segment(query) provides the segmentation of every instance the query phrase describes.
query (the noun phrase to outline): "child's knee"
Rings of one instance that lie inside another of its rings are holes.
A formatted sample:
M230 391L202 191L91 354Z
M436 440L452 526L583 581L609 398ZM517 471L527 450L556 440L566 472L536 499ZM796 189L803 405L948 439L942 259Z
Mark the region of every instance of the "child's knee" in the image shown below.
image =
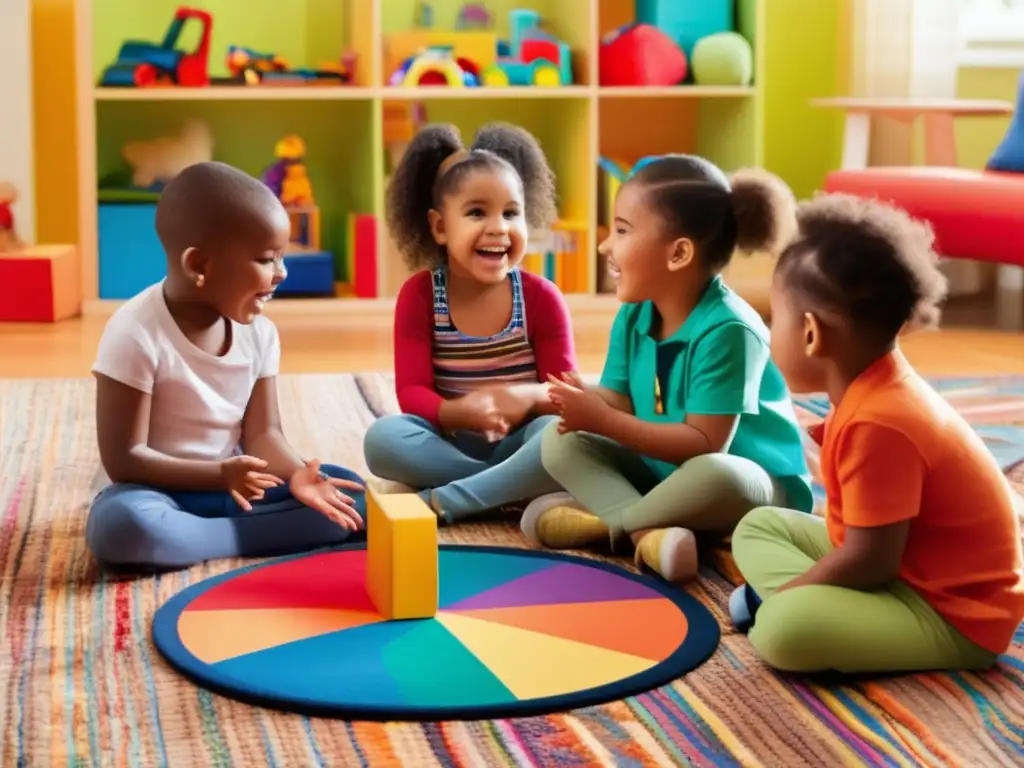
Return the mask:
M549 474L556 475L579 449L581 435L576 432L559 433L557 418L544 428L541 437L541 458L543 467Z
M748 638L758 655L766 664L780 671L793 672L805 672L814 671L814 661L820 653L819 641L815 639L813 629L814 617L808 617L806 609L806 595L800 595L800 588L774 595L761 604L756 615L755 623L748 634Z
M115 565L141 562L142 553L150 551L157 536L153 524L155 511L130 494L118 494L114 491L108 491L114 495L98 498L90 511L86 529L86 545L97 561L103 564Z
M757 507L746 513L738 522L732 534L731 538L733 554L738 566L745 555L749 545L761 539L774 528L778 513L774 507Z
M413 441L430 431L419 419L403 414L390 414L380 418L370 425L364 438L364 458L371 473L383 477L393 465L397 455Z

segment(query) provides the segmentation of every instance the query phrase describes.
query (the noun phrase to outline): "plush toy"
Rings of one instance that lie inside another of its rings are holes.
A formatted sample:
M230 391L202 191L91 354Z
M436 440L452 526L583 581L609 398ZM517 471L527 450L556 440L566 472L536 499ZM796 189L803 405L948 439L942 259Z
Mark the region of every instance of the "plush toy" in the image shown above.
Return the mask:
M677 44L667 35L655 27L645 24L627 24L609 33L602 39L599 52L599 81L602 86L667 86L679 84L685 79L687 72L687 58Z
M695 83L699 85L718 86L745 86L751 83L753 76L753 56L750 44L744 36L734 32L722 32L702 38L694 46L691 63Z
M149 188L155 184L166 184L188 166L212 160L213 146L213 135L208 125L204 121L193 120L186 123L178 137L164 137L128 143L122 148L122 156L133 168L133 184L140 188Z

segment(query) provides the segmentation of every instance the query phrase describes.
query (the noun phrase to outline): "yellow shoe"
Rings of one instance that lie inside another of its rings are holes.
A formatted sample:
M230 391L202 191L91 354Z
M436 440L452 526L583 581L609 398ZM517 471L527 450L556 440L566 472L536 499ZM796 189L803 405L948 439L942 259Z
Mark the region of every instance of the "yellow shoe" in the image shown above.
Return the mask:
M582 547L608 540L610 532L606 524L596 516L581 508L572 496L566 493L557 493L540 497L531 502L524 511L520 525L522 532L534 543L554 549L569 549Z
M635 552L635 562L638 567L644 564L670 582L687 582L697 575L699 568L697 545L694 534L689 530L677 527L649 531L638 543Z

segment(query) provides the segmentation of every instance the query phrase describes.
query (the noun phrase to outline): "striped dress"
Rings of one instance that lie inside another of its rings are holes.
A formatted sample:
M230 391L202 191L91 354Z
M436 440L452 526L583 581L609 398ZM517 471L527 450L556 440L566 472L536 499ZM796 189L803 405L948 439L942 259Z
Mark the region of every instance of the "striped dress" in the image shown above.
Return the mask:
M443 267L432 270L433 300L433 363L436 391L445 398L457 398L477 389L490 386L537 382L537 366L535 356L527 335L522 279L519 270L512 270L509 274L513 289L513 310L511 319L506 328L494 335L486 337L471 337L460 332L451 322L447 297L446 272Z

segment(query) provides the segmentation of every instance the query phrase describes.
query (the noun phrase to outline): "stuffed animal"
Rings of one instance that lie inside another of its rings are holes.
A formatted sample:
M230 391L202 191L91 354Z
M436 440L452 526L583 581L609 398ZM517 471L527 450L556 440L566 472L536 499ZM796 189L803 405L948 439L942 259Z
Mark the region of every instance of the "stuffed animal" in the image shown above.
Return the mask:
M185 168L191 165L212 160L214 142L212 132L204 121L193 120L186 123L178 137L159 137L154 139L131 142L122 147L122 156L133 168L132 182L136 187L149 188L157 183L166 184Z

